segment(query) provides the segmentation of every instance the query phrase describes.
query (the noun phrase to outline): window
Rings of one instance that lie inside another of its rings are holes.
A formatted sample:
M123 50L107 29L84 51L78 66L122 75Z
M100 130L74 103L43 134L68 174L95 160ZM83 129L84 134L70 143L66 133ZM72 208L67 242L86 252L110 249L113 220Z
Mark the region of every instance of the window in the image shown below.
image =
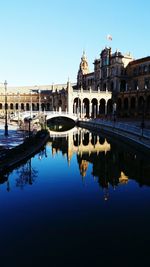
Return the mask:
M150 87L150 78L146 78L148 79L145 79L144 84L144 89L149 89Z
M148 68L146 64L143 68L144 73L146 73L148 70Z
M133 75L136 76L137 74L137 69L135 67L133 70Z
M140 65L139 67L138 72L139 76L142 72L142 69Z
M138 85L138 81L136 80L134 80L134 90L138 90L139 89Z

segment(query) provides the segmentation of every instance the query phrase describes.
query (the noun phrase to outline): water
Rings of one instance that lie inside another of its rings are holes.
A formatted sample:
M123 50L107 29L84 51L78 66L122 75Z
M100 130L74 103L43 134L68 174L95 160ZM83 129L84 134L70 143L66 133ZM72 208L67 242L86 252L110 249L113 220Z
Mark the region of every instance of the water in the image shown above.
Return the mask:
M0 190L0 212L1 216L0 225L0 259L2 267L9 266L15 267L20 266L85 266L149 266L150 220L150 160L130 147L104 136L97 136L84 130L74 128L69 134L63 133L52 134L49 141L44 149L30 160L1 179Z

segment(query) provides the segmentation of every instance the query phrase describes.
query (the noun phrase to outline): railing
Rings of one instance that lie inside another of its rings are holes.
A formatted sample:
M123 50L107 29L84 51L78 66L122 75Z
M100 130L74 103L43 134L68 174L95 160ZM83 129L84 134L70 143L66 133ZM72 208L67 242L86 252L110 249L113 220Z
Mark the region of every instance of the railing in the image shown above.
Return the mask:
M114 130L118 130L131 134L135 135L139 137L143 137L150 140L150 130L145 128L141 129L143 128L137 126L126 123L110 121L100 120L101 119L97 119L95 120L89 120L88 123L90 125L94 128L98 128L100 126L104 126L112 131ZM85 123L83 122L82 122L83 124Z

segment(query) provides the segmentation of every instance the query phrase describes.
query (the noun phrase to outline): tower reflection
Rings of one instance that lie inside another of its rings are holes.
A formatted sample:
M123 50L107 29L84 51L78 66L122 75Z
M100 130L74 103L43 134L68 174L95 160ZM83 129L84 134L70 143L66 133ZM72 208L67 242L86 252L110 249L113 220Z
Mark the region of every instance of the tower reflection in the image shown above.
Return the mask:
M103 136L92 133L87 130L79 128L73 128L75 129L64 135L56 135L53 133L50 134L50 143L48 144L52 146L52 153L53 155L61 152L67 158L69 166L71 163L71 159L75 153L77 160L81 177L85 182L88 170L90 163L92 166L92 171L91 175L96 179L99 185L103 190L104 194L104 198L106 201L109 197L110 188L115 189L120 185L126 185L130 179L134 179L138 182L140 186L145 185L150 186L149 172L150 170L150 163L142 157L144 155L136 154L133 150L132 152L128 146L124 147L119 143L115 144L108 139Z

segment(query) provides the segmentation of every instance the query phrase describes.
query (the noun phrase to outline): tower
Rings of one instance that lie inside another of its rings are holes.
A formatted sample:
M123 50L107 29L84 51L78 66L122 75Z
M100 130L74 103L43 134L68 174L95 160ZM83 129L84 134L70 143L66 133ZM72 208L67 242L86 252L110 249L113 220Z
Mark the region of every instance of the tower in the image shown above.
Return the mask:
M80 88L81 86L84 87L84 82L85 84L84 79L84 75L88 74L89 72L89 68L87 58L85 54L85 51L83 51L83 56L82 54L81 61L79 67L77 78L77 87Z

